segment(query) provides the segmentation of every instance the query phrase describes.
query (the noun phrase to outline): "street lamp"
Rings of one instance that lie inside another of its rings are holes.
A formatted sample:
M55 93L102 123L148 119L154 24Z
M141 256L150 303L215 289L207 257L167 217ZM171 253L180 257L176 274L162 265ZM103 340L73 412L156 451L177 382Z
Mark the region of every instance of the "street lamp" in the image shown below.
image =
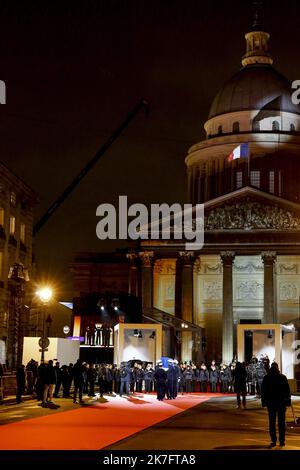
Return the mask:
M45 325L47 322L47 333L49 336L49 332L52 320L49 314L46 321L46 318L45 320L46 309L51 299L52 299L53 293L52 289L48 287L43 287L36 292L36 294L40 301L42 305L43 319L42 332L42 336L39 340L39 345L41 349L41 362L44 362L44 353L46 349L49 345L49 340L45 333Z
M45 321L47 325L47 335L49 338L50 334L50 329L52 322L52 318L50 314L49 314L46 319Z

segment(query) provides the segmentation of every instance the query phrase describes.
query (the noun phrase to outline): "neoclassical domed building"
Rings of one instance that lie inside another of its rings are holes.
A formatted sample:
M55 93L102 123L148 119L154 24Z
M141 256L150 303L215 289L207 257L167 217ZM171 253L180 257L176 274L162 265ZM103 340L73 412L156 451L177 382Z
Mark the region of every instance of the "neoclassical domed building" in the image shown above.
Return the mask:
M298 318L300 293L300 107L293 105L291 83L273 67L273 60L269 51L269 35L256 19L251 31L246 34L246 52L242 59L242 68L220 88L214 99L205 125L206 139L192 146L185 160L187 168L189 201L193 204L204 203L205 215L205 236L203 249L196 251L186 251L184 240L143 240L137 248L130 250L127 255L127 270L123 279L128 287L128 293L142 298L144 320L161 322L164 326L164 353L185 360L213 359L231 361L236 351L236 331L238 323L283 323ZM78 292L85 291L91 280L99 286L94 265L90 258L73 263Z
M186 158L189 200L192 204L205 203L205 245L199 252L188 252L173 242L142 242L141 249L144 305L169 313L202 328L202 333L205 337L202 352L209 359L215 358L230 361L236 350L236 326L240 323L276 323L289 321L298 316L300 293L300 168L298 163L300 152L300 107L293 104L291 83L273 67L273 60L269 51L269 35L256 20L251 31L246 34L246 52L242 59L242 68L222 86L213 101L205 125L206 139L192 146ZM181 348L182 360L199 356L199 344L194 333L190 330L181 332ZM247 150L243 158L232 158L233 154L238 155L241 147Z

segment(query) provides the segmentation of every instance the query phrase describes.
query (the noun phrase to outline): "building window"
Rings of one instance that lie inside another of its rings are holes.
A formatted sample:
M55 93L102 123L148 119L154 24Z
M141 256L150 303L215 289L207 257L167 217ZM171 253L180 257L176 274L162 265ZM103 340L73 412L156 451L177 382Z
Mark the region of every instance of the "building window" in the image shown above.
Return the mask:
M222 134L223 130L222 129L222 125L219 125L218 128L218 134Z
M276 132L280 130L280 126L278 121L273 121L272 124L272 131L275 131Z
M255 132L259 132L260 130L260 122L258 121L253 121L252 126L252 130Z
M290 130L291 132L295 132L296 129L294 124L292 124L294 123L290 124Z
M232 128L233 133L239 133L240 131L240 126L239 122L234 122Z
M238 189L242 187L243 183L243 172L241 171L237 171L236 174L236 189Z
M26 225L23 223L21 223L20 226L20 241L25 244L26 240Z
M12 206L15 206L16 204L16 194L15 192L11 192L10 195L10 202Z
M274 194L275 190L275 174L274 170L271 170L269 173L269 192L272 194Z
M1 206L0 209L0 226L4 227L4 210Z
M9 229L9 231L10 235L14 235L15 233L16 220L14 216L10 216Z
M256 170L255 171L251 171L250 176L250 181L251 185L255 187L260 188L260 171Z

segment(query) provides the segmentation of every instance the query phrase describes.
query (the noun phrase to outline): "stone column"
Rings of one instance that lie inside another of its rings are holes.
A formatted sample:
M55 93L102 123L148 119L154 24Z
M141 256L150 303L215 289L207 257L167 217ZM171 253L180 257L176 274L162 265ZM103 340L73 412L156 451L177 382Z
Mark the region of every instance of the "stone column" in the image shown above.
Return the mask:
M176 261L175 282L175 316L179 318L183 317L182 316L181 312L182 308L181 309L182 297L182 271L181 258L179 257Z
M206 162L206 175L205 182L204 201L207 201L211 199L210 195L211 191L211 162Z
M188 251L179 253L182 259L182 288L181 309L182 319L192 323L193 321L193 268L194 252Z
M144 252L140 252L139 255L142 261L142 304L143 308L152 308L153 304L153 264L154 252L150 251L146 251Z
M178 253L182 259L182 280L181 313L181 317L182 319L192 323L193 321L193 268L194 252L189 251L186 251ZM192 360L193 340L192 331L185 331L183 328L182 332L181 355L181 359L185 361Z
M192 167L188 167L187 173L188 175L188 187L187 191L188 199L189 202L192 202L193 198L192 199L193 189L193 178Z
M133 295L138 296L138 268L137 264L138 256L136 253L128 253L126 256L129 261L129 278L128 289L128 293Z
M223 330L222 339L222 362L231 362L233 358L233 296L232 273L233 262L235 257L235 253L231 251L225 251L220 253L221 258L223 266L223 311L222 326Z
M274 287L274 265L276 258L276 252L270 251L265 251L261 253L264 266L264 323L278 323L277 315L275 310Z

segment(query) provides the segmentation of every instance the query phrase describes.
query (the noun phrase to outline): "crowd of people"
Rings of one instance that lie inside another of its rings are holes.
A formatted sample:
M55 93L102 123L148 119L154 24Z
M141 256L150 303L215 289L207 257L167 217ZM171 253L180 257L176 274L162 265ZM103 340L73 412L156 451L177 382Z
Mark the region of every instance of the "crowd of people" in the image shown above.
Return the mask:
M58 362L54 365L52 360L39 364L32 359L26 366L22 365L17 372L17 402L21 402L26 388L28 394L35 395L43 407L51 407L53 397L72 398L74 403L84 403L83 394L93 397L97 397L96 388L101 398L105 394L129 395L136 392L149 393L156 391L158 401L176 399L178 393L200 392L204 393L209 392L235 393L237 400L237 408L246 407L246 394L261 397L263 407L267 407L269 418L269 430L271 439L270 448L275 447L277 442L276 421L278 421L279 439L281 448L285 445L285 421L286 407L291 406L291 395L289 385L286 377L280 373L278 365L274 361L270 366L270 360L266 354L262 354L259 359L254 355L248 363L242 363L234 360L229 364L223 363L218 365L214 359L208 367L204 362L199 365L192 362L179 364L177 360L170 359L165 363L159 361L155 364L134 361L122 362L120 367L110 364L87 364L80 359L74 364L62 365Z
M158 361L155 365L151 363L133 361L122 363L120 367L110 364L101 364L85 363L79 359L75 364L61 365L52 361L38 363L32 359L25 367L21 366L17 373L17 402L21 401L26 388L27 394L34 395L42 402L42 407L52 403L52 398L73 398L74 403L83 403L83 394L95 398L97 392L102 398L104 394L130 395L135 392L151 393L156 390L158 400L176 398L178 393L207 392L235 393L238 381L236 370L236 359L229 364L223 363L217 365L214 359L209 365L204 363L184 362L180 363L176 360L170 360L164 365ZM260 396L262 380L271 366L267 355L261 355L259 359L254 356L248 364L244 364L246 387L246 394Z
M213 360L208 367L204 362L199 365L192 362L179 364L177 360L170 359L165 363L158 361L154 367L152 363L144 363L131 361L121 363L120 367L110 364L87 364L80 359L74 364L60 366L58 361L54 366L53 361L43 362L39 365L32 359L26 366L21 366L17 372L17 402L22 401L22 395L27 387L27 393L35 395L43 407L51 407L53 397L73 398L73 402L83 404L83 393L95 398L97 388L101 398L105 394L129 395L135 392L149 393L156 391L158 401L176 399L178 393L200 392L204 393L208 392L236 393L237 403L237 408L246 407L246 395L256 395L262 399L262 406L267 407L269 418L269 429L271 440L270 448L275 447L277 442L276 419L278 423L280 447L285 446L285 419L286 407L291 405L290 389L286 377L279 372L278 366L275 361L270 365L270 360L266 354L262 354L259 359L254 356L247 364L238 362L234 360L229 364L223 363L219 365ZM30 380L26 380L26 375L30 376Z

